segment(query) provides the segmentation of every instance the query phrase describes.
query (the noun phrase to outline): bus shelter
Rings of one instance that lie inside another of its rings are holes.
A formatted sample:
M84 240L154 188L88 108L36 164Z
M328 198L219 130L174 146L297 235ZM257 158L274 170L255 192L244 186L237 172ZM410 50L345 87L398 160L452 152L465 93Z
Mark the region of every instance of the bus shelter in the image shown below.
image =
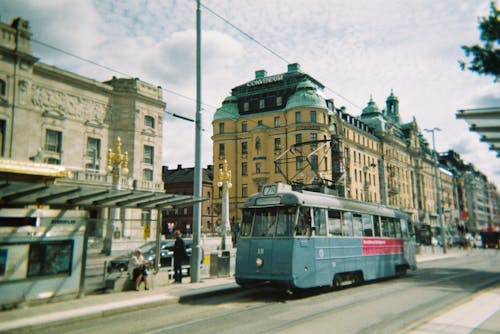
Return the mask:
M86 208L123 208L147 210L157 210L157 219L156 242L159 246L161 219L162 210L190 206L205 199L191 196L132 190L116 190L93 186L51 184L6 180L0 180L0 290L12 293L0 293L0 305L9 305L72 294L80 294L83 290L84 284L87 248L87 236L85 227L87 218ZM159 258L159 247L157 247L157 258Z

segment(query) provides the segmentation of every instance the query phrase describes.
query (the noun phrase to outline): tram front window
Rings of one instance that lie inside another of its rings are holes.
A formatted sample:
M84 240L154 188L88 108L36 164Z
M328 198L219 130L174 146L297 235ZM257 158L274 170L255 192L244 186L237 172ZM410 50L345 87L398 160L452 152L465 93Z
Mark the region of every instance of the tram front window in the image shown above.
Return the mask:
M242 236L266 237L281 237L292 236L294 220L296 209L291 207L275 207L271 208L267 208L244 210L242 225ZM250 224L252 225L250 229Z

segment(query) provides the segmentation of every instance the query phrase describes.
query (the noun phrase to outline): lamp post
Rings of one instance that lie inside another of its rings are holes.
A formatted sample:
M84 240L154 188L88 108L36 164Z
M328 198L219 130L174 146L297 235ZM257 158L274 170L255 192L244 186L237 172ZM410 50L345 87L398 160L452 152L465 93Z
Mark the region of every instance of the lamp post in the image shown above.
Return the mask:
M128 152L122 153L122 145L120 137L117 137L114 147L114 151L110 148L107 155L107 170L112 176L112 190L120 190L120 176L128 174ZM112 208L109 212L106 228L106 232L102 252L106 255L111 255L113 233L114 231L114 223L117 219L118 209Z
M434 162L435 183L436 189L436 209L438 216L441 232L441 241L442 245L443 253L446 254L445 236L444 229L444 224L442 214L443 214L443 210L440 195L440 190L441 188L439 174L437 153L435 147L435 132L442 129L435 127L432 129L425 129L426 132L430 132L432 135L433 154Z
M232 187L231 180L231 171L229 170L227 160L224 160L223 167L219 171L219 179L218 186L222 188L222 233L221 250L226 250L226 235L228 230L229 224L229 195L228 190Z

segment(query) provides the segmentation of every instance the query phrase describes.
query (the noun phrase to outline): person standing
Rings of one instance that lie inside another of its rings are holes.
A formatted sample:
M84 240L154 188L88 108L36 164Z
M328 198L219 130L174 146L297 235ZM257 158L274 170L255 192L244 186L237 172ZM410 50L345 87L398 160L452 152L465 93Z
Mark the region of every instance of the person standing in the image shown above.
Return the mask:
M183 262L187 257L186 249L185 248L185 244L182 238L179 230L175 230L174 235L175 239L173 252L174 272L174 277L175 283L182 283L182 266Z

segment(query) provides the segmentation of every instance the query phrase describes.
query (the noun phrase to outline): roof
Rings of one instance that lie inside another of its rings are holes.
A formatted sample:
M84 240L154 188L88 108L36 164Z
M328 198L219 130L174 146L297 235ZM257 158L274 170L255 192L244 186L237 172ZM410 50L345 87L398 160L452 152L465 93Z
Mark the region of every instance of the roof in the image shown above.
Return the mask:
M193 184L194 180L194 168L187 168L179 167L176 169L168 169L164 168L163 173L163 181L165 185L172 184L183 184L188 183ZM202 168L202 183L213 183L213 169L209 168Z
M146 210L188 206L207 200L204 198L196 198L192 196L169 194L157 192L149 192L133 190L114 190L97 187L87 186L75 186L51 184L8 181L0 181L0 207L14 207L30 205L49 205L53 207L71 208L78 207L96 207L105 208L114 207L139 209Z
M468 109L458 110L456 116L459 119L464 119L470 126L470 131L477 132L481 136L480 140L489 144L490 150L495 151L498 157L500 157L500 107L494 107L490 108L486 108Z

